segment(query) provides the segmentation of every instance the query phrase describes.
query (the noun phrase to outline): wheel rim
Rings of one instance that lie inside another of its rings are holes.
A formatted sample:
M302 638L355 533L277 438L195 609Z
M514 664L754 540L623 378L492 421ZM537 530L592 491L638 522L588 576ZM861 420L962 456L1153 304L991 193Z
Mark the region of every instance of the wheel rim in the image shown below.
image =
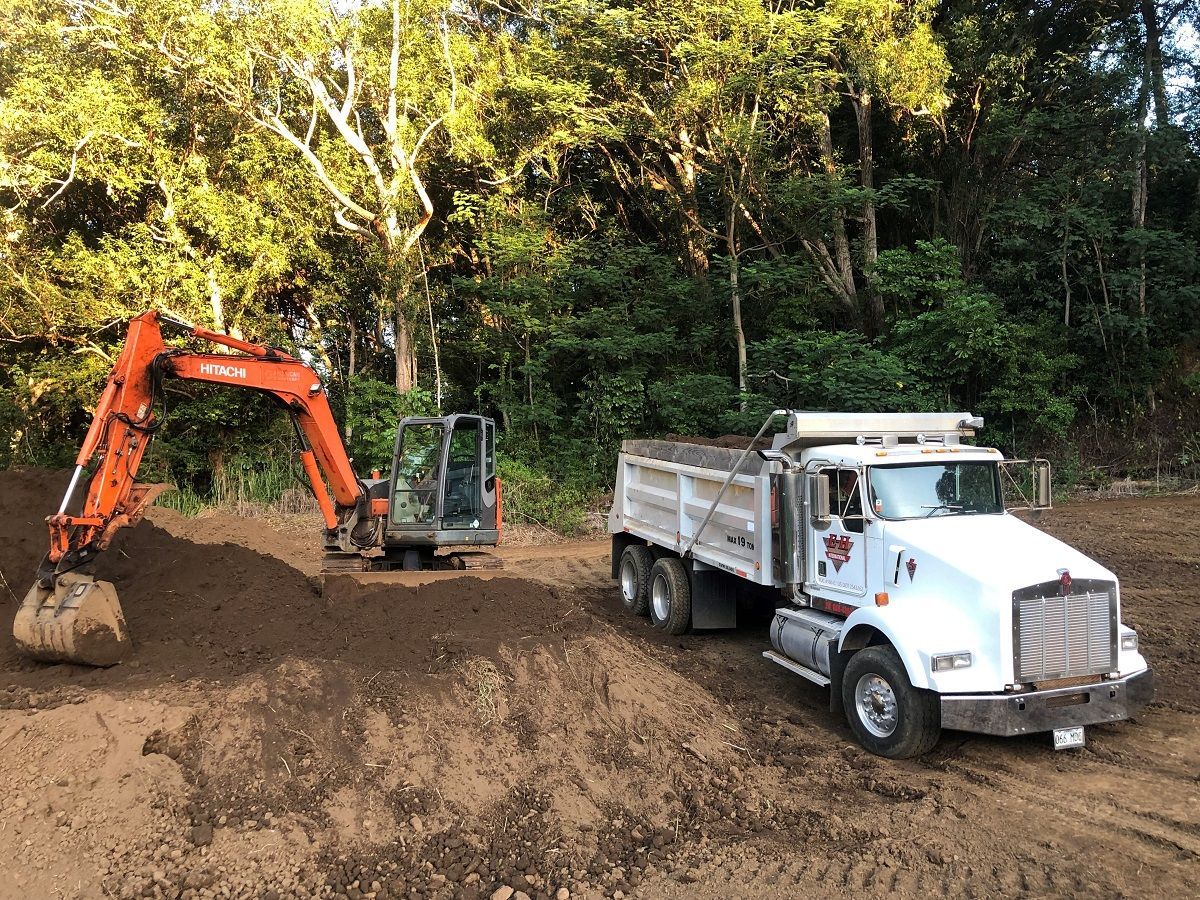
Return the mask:
M636 600L637 586L636 568L631 558L626 558L622 564L620 574L620 581L623 598L627 604L631 604Z
M868 673L859 679L855 693L858 716L865 728L874 736L884 738L891 736L898 726L898 716L896 695L888 682L878 674Z
M654 577L652 584L651 600L655 618L659 621L666 621L669 615L671 598L669 586L665 576L659 574Z

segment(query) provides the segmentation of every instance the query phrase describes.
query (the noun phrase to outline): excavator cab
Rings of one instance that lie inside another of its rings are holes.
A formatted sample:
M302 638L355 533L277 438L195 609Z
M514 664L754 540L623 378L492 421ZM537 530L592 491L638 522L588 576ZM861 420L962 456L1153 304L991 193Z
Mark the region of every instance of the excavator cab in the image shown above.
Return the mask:
M438 548L497 545L500 534L500 485L496 476L495 421L481 416L457 414L439 418L408 417L401 421L397 434L389 490L388 512L383 539L384 554L400 569L439 568ZM485 554L460 551L451 555L448 565L455 568L475 567L487 562Z

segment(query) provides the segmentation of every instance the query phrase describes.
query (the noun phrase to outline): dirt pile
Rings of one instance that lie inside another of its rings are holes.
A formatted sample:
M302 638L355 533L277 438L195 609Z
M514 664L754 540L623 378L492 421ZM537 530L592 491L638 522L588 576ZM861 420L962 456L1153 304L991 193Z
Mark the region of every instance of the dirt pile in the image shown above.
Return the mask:
M753 436L736 435L730 434L712 438L679 435L670 432L662 440L728 449L743 450L751 446L755 449L770 449L773 438L769 436L761 438L756 442Z
M659 753L675 758L682 743L713 764L736 754L719 724L720 705L594 616L583 599L559 586L506 577L436 581L419 587L363 585L343 575L323 586L272 554L272 538L259 536L253 548L212 541L222 525L216 516L197 522L204 543L185 539L189 520L173 517L168 531L148 521L125 530L96 564L96 575L116 584L135 644L128 662L105 670L31 663L17 655L7 628L0 635L1 705L19 717L9 739L44 748L9 773L19 794L36 799L15 812L26 834L44 834L51 846L76 839L95 868L92 885L117 896L210 895L217 884L236 895L345 895L406 896L489 896L498 884L511 883L535 896L575 889L631 890L654 867L672 858L676 823L685 812L679 782ZM45 547L44 514L58 505L65 474L25 470L0 473L0 521L5 523L0 568L22 593ZM45 771L69 771L66 784L93 830L41 802ZM27 872L53 874L55 857L37 842L15 851ZM101 839L127 813L128 828L119 842ZM122 786L134 780L154 787L131 796ZM64 740L86 750L81 760L60 747ZM106 745L104 734L118 728L120 745ZM37 875L20 889L37 891Z
M507 577L468 583L442 581L417 587L359 585L348 577L331 578L325 587L277 557L232 543L196 543L146 521L121 531L111 548L98 559L94 574L116 585L135 644L133 668L175 678L216 678L245 672L290 656L311 660L346 661L360 667L412 673L445 669L461 654L494 655L502 642L519 642L528 648L561 641L587 630L589 621L555 590ZM0 473L1 571L17 596L24 594L47 542L42 510L55 509L65 483L62 474L29 470ZM34 671L44 679L45 667L30 665L17 656L9 632L0 633L0 670ZM199 528L209 539L220 526L220 518L199 519ZM188 520L177 519L171 525L181 531ZM244 521L233 519L231 524L244 529Z

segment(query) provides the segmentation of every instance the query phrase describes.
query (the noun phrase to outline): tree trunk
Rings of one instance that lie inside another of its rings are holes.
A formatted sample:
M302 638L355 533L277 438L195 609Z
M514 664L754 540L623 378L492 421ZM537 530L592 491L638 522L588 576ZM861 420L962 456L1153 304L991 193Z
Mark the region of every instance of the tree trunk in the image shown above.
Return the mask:
M436 408L440 416L442 409L442 376L440 364L440 356L433 304L428 275L428 269L420 242L417 245L421 265L424 289L427 306L430 334L430 339L433 358L435 382L435 396Z
M1136 169L1132 200L1132 224L1139 232L1145 229L1148 201L1147 131L1146 121L1153 77L1150 47L1148 39L1144 58L1137 113L1138 142L1135 165ZM1144 248L1140 239L1137 254L1138 279L1137 286L1137 309L1141 322L1143 350L1149 350L1149 326L1147 321L1147 268ZM1156 400L1152 385L1147 390L1147 399L1151 412L1156 411Z
M726 237L729 259L729 280L733 322L737 353L738 386L740 395L739 409L745 413L747 386L746 374L747 366L747 355L745 335L742 321L739 250L737 244L737 207L731 204L728 219Z
M304 304L303 309L311 331L314 351L323 366L326 378L336 378L339 370L334 365L325 347L323 330L319 319L311 302Z
M540 447L540 437L537 420L534 411L534 397L533 378L531 362L532 361L530 336L527 330L524 335L523 345L525 366L527 397L531 413L531 418L535 443Z
M705 302L711 297L711 287L709 283L710 264L707 249L707 240L701 230L699 204L697 194L697 175L695 157L695 147L687 130L682 128L679 135L680 142L678 151L667 152L674 169L682 218L681 225L687 268L696 285L698 296Z
M1161 129L1169 125L1170 121L1163 66L1160 29L1157 20L1157 12L1154 0L1140 0L1140 10L1145 32L1145 64L1150 90L1153 98L1156 127Z
M839 206L833 210L831 217L831 229L833 237L834 255L840 280L844 286L846 297L852 306L857 306L856 293L850 249L845 226L845 209ZM834 152L831 127L828 112L821 117L822 162L825 173L832 183L838 176Z
M219 281L214 267L210 266L206 274L206 279L209 290L209 299L211 311L216 330L238 339L244 339L244 335L236 323L232 323L228 320L223 307L223 296ZM228 348L218 346L214 352L226 353L231 352Z
M356 370L356 355L357 333L355 320L352 316L348 322L348 360L347 377L345 389L348 401L353 390L353 381ZM347 416L345 427L345 438L348 443L353 436L353 425Z
M865 192L862 209L863 227L863 271L869 271L877 259L878 253L876 210L873 194L873 164L872 99L871 94L863 90L852 98L857 121L860 163L860 183ZM868 334L876 334L882 329L884 316L882 298L868 283L863 299L864 309L863 318Z
M1072 296L1068 272L1068 233L1064 225L1064 233L1061 260L1061 275L1064 292L1064 313L1063 322L1064 326L1069 328L1070 324L1070 319Z
M397 392L403 394L415 387L417 379L417 366L413 342L412 327L408 312L409 290L407 279L402 278L394 293L394 313L395 327L394 346L395 368L395 384Z
M207 285L209 289L209 301L215 329L220 332L227 333L226 329L221 288L214 268L210 267L206 274ZM220 347L217 352L228 352L228 348Z

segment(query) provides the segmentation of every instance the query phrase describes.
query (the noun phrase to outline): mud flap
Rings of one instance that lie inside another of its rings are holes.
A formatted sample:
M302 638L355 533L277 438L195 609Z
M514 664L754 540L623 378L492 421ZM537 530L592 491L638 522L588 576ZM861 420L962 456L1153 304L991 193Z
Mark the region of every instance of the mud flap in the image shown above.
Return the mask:
M830 648L829 658L830 662L830 670L829 674L830 682L829 711L836 714L844 714L844 706L842 696L843 677L849 659L853 652L839 652L834 643Z
M110 666L120 661L128 651L130 644L126 624L114 586L110 582L98 581L91 576L71 572L56 576L52 588L44 588L36 583L27 594L15 618L13 628L14 638L23 655L46 662L67 662L97 666Z
M686 564L688 568L691 584L692 628L697 630L730 629L737 627L737 582L725 573L689 559Z

